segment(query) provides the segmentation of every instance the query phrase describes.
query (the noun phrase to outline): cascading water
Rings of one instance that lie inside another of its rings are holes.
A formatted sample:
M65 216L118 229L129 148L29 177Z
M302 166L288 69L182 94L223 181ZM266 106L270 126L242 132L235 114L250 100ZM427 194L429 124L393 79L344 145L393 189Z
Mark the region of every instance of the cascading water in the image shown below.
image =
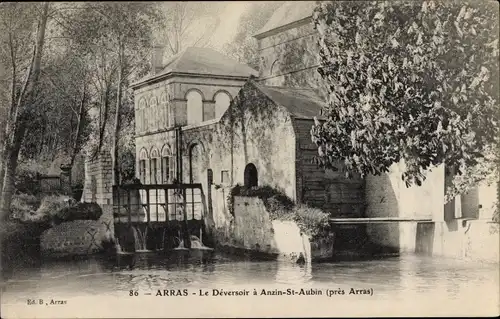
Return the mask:
M188 250L188 248L186 248L184 244L184 240L181 239L181 235L179 231L178 234L178 236L173 237L179 241L179 246L173 249L176 250Z
M200 237L193 235L190 236L191 245L191 249L204 250L213 250L213 248L208 247L203 244L202 239L202 231L200 228ZM175 237L179 240L180 243L178 247L174 249L177 250L187 250L186 246L185 248L184 241L180 239L180 234L179 232L179 237Z
M309 263L311 258L310 244L308 238L303 235L296 223L288 221L273 221L272 224L274 231L274 239L276 243L276 246L282 257L289 256L296 259L297 262L302 262Z
M137 227L132 227L133 235L134 236L135 250L137 252L141 252L148 251L146 247L146 241L148 229L147 227L145 230L143 234L140 230L141 229L135 228Z

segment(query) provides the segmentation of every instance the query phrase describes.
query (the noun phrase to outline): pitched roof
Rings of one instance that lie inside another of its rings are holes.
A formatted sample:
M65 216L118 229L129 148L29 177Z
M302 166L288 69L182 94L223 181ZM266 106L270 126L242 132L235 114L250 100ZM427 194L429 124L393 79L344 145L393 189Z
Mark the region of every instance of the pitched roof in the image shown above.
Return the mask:
M316 116L318 119L322 118L321 113L322 108L326 105L314 91L309 89L305 89L282 87L264 86L254 82L255 86L263 93L277 104L287 109L293 117L299 118L312 119Z
M258 33L254 35L256 37L272 30L312 16L312 14L316 5L316 1L286 1L283 5L278 8L265 25Z
M133 84L138 84L144 81L172 73L185 73L203 75L211 75L241 77L258 76L258 72L247 65L238 62L224 55L219 52L209 48L189 47L168 60L164 66L162 71L154 75L149 75Z

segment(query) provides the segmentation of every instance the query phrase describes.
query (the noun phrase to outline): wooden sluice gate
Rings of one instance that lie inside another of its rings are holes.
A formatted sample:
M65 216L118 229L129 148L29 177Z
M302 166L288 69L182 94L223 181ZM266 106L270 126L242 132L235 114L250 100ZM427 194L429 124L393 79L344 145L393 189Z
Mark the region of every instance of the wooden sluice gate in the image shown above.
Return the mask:
M126 252L149 251L160 251L198 249L211 249L204 244L210 242L207 230L207 208L205 196L201 184L132 184L113 186L113 208L115 235L122 251Z

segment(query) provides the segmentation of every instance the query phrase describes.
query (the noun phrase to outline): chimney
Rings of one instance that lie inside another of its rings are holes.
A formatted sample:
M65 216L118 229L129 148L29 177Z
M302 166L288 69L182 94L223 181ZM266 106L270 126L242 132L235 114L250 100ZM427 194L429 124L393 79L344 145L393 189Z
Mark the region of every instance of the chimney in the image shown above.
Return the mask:
M164 46L159 45L155 45L152 49L152 57L151 66L152 74L154 75L160 73L162 70L163 62Z

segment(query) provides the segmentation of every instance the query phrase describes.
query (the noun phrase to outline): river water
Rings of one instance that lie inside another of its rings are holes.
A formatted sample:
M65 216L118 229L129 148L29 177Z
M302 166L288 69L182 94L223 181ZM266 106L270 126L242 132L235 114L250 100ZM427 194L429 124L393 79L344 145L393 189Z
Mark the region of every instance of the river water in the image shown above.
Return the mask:
M35 309L25 305L28 299L34 300L56 298L68 300L76 298L117 298L123 302L133 294L151 300L156 294L169 294L171 290L186 289L190 295L198 294L201 289L208 291L211 297L220 295L220 291L235 289L246 289L252 293L254 289L260 294L262 289L286 291L290 286L320 291L324 295L315 299L332 304L332 297L325 296L333 291L345 291L343 296L333 295L338 308L340 298L347 298L351 289L367 291L372 295L356 295L357 300L373 300L411 303L415 315L424 314L419 302L420 297L440 298L444 301L455 301L457 305L472 304L459 314L485 310L490 314L498 314L499 296L499 264L492 264L416 256L395 257L375 260L320 263L303 266L274 261L255 261L212 254L193 254L180 253L167 258L163 255L143 253L134 255L124 255L117 259L92 258L78 261L57 261L45 262L39 267L18 268L4 285L2 295L2 309L17 309L17 314ZM156 313L143 311L145 317L168 315L160 310ZM445 315L453 314L452 309L436 307ZM226 302L233 300L244 303L241 297L225 297ZM111 315L123 317L116 310L110 310ZM284 301L287 297L283 297L277 300ZM157 299L152 305L158 305Z

